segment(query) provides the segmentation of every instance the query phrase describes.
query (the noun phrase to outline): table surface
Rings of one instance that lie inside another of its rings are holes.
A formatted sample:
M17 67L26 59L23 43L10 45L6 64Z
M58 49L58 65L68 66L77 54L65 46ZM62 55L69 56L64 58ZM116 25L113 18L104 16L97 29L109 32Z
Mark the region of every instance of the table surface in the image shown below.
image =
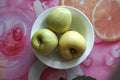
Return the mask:
M109 40L103 41L104 40L95 34L95 40L93 49L87 59L81 64L75 67L70 69L62 70L55 69L48 67L42 63L37 59L32 51L30 43L30 34L32 26L34 22L38 15L39 15L45 10L51 7L57 6L60 5L65 5L74 7L79 9L85 13L91 21L92 23L93 18L93 14L98 6L103 6L103 7L98 10L104 10L104 8L112 9L116 9L117 8L118 13L120 12L120 0L0 0L0 80L59 80L60 77L62 77L66 80L71 80L75 77L79 75L84 75L91 76L97 79L98 80L107 80L110 76L112 72L115 68L120 58L120 40L109 42ZM116 24L120 25L119 23L120 19L115 18L113 21ZM111 4L112 1L115 5L114 6L108 7L107 5ZM118 18L120 18L120 14L119 14L113 14L118 16ZM119 8L118 9L116 5L119 4ZM111 20L111 16L107 19ZM112 28L109 28L106 32L110 30ZM96 17L98 13L96 12L95 18ZM106 4L106 7L102 5ZM114 27L115 29L115 26L111 26ZM115 8L111 8L114 7L115 6ZM105 20L104 23L106 23ZM115 10L110 10L113 11ZM105 24L100 24L103 25Z

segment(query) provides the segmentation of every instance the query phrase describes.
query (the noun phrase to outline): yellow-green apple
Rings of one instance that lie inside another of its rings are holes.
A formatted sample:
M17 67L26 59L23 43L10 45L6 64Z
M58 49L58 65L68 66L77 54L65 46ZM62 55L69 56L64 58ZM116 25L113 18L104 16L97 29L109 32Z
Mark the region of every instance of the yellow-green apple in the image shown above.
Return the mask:
M47 18L47 22L48 28L52 30L57 33L62 33L66 31L70 28L72 20L72 15L71 11L66 8L62 7L59 7L55 8L52 10L51 11L48 15Z
M53 51L54 51L58 44L58 39L55 33L48 29L41 29L36 32L34 34L31 41L32 47L33 48L35 52L45 55L47 55L51 53Z
M70 60L75 59L81 56L84 52L86 48L86 43L85 39L79 32L75 31L68 31L64 33L61 37L59 41L60 54L61 54L64 59Z

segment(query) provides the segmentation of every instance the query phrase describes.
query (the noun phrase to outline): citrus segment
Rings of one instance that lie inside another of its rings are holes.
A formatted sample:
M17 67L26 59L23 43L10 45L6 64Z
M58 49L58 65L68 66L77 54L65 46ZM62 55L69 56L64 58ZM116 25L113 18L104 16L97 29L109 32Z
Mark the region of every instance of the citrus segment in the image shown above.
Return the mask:
M120 1L118 0L100 0L96 5L94 9L93 8L92 18L92 22L94 26L94 30L95 30L97 36L103 40L106 41L115 41L119 39L120 39L120 21L119 23L120 19Z

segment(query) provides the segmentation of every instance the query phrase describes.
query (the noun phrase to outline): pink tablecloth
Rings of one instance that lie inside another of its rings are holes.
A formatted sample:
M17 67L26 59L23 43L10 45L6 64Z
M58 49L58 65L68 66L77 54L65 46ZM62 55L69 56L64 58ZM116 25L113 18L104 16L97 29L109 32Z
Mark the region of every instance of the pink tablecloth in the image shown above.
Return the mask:
M103 42L99 37L95 37L95 42L94 47L91 53L87 59L81 64L71 69L63 70L59 70L50 68L46 66L39 61L37 59L34 55L31 49L30 40L30 35L32 26L37 16L45 10L51 7L59 5L68 5L63 2L67 0L0 0L0 80L59 80L60 76L67 80L71 80L73 78L78 75L86 75L91 76L97 79L98 80L107 80L107 79L110 75L112 70L114 70L115 66L116 66L118 61L120 58L120 41L108 42ZM81 2L81 4L79 3L69 5L75 7L79 5L83 5L85 1L90 1L90 0L70 0L71 3L77 2ZM85 11L86 8L81 8L86 15L91 19L91 11ZM101 0L92 0L92 1L96 3ZM92 2L91 2L92 7L94 7L95 3L93 6Z

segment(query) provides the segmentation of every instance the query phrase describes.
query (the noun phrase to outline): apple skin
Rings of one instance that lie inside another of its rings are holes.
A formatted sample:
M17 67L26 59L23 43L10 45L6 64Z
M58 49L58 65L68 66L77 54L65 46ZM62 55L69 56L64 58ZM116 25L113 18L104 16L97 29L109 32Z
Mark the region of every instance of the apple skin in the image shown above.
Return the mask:
M57 33L62 33L68 30L69 30L70 26L71 26L72 18L72 13L67 9L63 7L58 7L54 9L48 14L47 18L47 22L48 28L52 30Z
M61 54L64 59L68 60L72 60L80 57L84 52L86 48L86 42L84 38L79 32L75 31L68 31L64 33L61 37L59 41L60 54Z
M58 39L55 33L48 29L41 29L36 32L34 34L31 41L32 47L34 50L34 51L43 55L47 55L51 53L53 52L51 51L54 51L58 44Z

